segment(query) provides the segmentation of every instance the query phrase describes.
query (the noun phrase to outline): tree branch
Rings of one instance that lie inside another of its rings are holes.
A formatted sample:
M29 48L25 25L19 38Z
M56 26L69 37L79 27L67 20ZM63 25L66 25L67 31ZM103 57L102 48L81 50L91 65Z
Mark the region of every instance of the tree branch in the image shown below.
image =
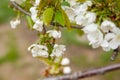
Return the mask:
M11 4L17 9L23 13L29 16L31 16L31 13L28 12L23 9L19 4L14 1L10 1ZM71 28L80 29L84 28L82 27L84 26L71 26ZM58 25L62 27L64 26Z
M23 9L21 6L14 1L10 1L11 5L13 5L16 9L29 16L31 16L31 14Z
M104 67L97 69L90 70L83 72L77 72L73 74L69 75L60 76L56 77L48 78L42 79L45 80L78 80L79 79L88 77L98 75L107 73L113 71L120 69L120 64L116 64L112 65ZM31 13L30 13L26 11L18 4L14 1L10 1L10 2L16 9L29 16L31 16ZM116 50L115 50L113 55L112 58L113 60L115 58L118 53L118 49ZM82 27L84 26L71 26L71 28L80 29L84 28ZM64 26L58 25L62 27Z
M78 72L74 73L75 74L61 76L48 78L42 79L45 80L77 80L83 78L89 77L97 75L105 74L106 73L120 69L120 64L116 64L112 65L100 68L86 71L84 72L80 72L82 71Z
M111 58L112 61L115 60L115 59L118 55L120 48L119 50L119 46L117 49L113 50L113 52Z

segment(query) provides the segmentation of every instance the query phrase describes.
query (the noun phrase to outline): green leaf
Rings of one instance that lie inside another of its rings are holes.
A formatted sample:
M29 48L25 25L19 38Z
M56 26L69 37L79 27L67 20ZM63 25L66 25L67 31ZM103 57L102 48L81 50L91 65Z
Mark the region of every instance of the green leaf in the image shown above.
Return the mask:
M40 12L44 9L44 7L48 5L46 1L47 0L41 0L39 5L38 8Z
M29 11L29 9L33 6L31 2L31 0L26 0L20 5L24 10Z
M32 29L33 25L33 22L30 16L26 16L28 27L30 29Z
M65 23L64 18L62 12L58 11L56 11L55 14L54 22L58 23L63 26L65 26Z
M96 2L105 2L105 0L93 0Z
M65 21L65 26L66 24L67 28L70 28L70 21L67 15L63 9L61 9L64 21Z
M77 0L80 2L85 2L87 0Z
M116 4L116 5L120 10L120 0L115 0Z
M63 6L69 6L70 8L70 4L66 1L64 1L60 4Z
M43 20L45 24L45 25L49 25L51 23L54 13L54 9L52 8L47 8L43 13Z

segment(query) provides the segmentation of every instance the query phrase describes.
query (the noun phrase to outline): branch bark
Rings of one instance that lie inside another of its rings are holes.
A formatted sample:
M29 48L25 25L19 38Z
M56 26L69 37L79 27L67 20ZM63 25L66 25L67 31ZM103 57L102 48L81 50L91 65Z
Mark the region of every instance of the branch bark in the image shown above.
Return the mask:
M14 1L10 1L11 5L13 5L16 9L29 16L31 16L31 14L23 9L22 8L21 6Z
M119 70L120 68L120 64L113 64L115 65L111 65L104 67L96 69L90 70L83 72L80 71L80 72L73 73L75 74L61 76L48 78L42 79L45 80L76 80L84 78L93 76L97 75L101 75L112 71Z

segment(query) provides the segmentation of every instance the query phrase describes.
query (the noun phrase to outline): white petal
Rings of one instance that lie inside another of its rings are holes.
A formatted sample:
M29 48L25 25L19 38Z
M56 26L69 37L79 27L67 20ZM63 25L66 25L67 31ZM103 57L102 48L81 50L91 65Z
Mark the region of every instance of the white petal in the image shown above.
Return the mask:
M90 42L89 44L91 44L93 48L95 48L99 47L103 39L103 35L100 30L97 30L95 31L88 34L87 33L87 37Z
M38 6L41 0L35 0L35 2L34 6Z
M87 4L82 4L81 6L80 4L79 11L83 13L84 12L86 12L88 8Z
M86 21L85 22L85 17L82 15L77 15L75 19L76 23L76 24L83 25Z
M85 33L90 33L96 31L98 29L98 25L94 23L90 24L86 26L82 29Z
M53 56L60 57L63 55L66 50L66 49L65 45L61 45L55 44L51 54L50 56L53 57Z
M87 12L85 16L85 17L87 20L86 24L89 24L95 22L96 18L96 14L92 12Z
M33 44L28 47L28 51L30 51L33 47L37 46L37 44Z
M115 40L117 39L112 39L114 40L111 40L109 44L110 48L115 49L117 49L119 45L119 43Z
M47 47L43 45L36 44L32 44L28 49L30 51L31 51L33 57L42 57L47 58L49 55L47 51L48 51Z
M34 22L38 21L37 14L33 14L32 13L31 18L33 21Z
M69 67L64 67L63 69L63 73L66 74L70 74L71 72L71 68Z
M76 14L75 16L75 14L74 9L70 7L71 8L67 8L65 11L67 14L71 22L74 22Z
M70 6L72 6L76 5L76 0L67 0L70 4Z
M97 48L101 45L99 44L101 43L97 42L92 44L92 48Z
M31 14L34 14L32 15L37 14L38 10L37 12L37 7L31 7L30 10Z
M116 28L116 26L113 22L106 20L104 21L103 21L101 25L101 29L103 32L107 32L112 31Z
M50 35L49 36L54 38L57 39L61 37L61 31L54 30L50 30L46 32Z
M61 62L61 65L66 65L70 64L70 62L68 58L63 58Z
M11 28L14 29L22 22L18 19L10 21Z
M102 47L104 51L110 51L110 47Z
M43 29L43 21L38 21L40 22L36 22L33 26L33 30L34 29L41 32Z
M105 40L108 41L113 40L111 39L115 38L116 35L113 33L107 33L105 36Z
M108 47L109 45L108 41L104 40L101 42L101 47Z

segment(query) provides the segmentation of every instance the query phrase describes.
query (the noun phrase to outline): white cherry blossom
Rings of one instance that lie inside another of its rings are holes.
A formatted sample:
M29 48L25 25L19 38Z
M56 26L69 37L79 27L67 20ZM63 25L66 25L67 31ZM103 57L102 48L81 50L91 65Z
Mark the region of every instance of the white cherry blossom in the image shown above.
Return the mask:
M71 69L69 66L67 66L63 68L63 73L66 74L70 74L72 70Z
M76 13L75 12L73 8L71 7L69 7L65 9L65 11L71 22L74 22L75 20Z
M77 15L75 19L76 23L77 24L82 25L86 25L86 20L84 16L80 14L81 15Z
M111 32L115 32L116 30L116 26L113 22L106 20L102 22L101 26L101 30L104 32L108 33L110 31Z
M98 29L98 25L94 23L90 24L86 26L82 29L85 33L90 33L96 31Z
M49 36L54 38L57 39L61 37L61 31L54 30L50 30L46 32L50 35Z
M35 14L31 15L31 18L33 22L36 22L38 20L37 15L38 14Z
M38 6L41 0L35 0L35 2L34 6Z
M93 48L95 48L99 47L103 39L103 34L98 28L97 30L92 32L88 34L87 33L87 37L90 42L89 44L92 45Z
M102 42L101 43L101 48L102 46L103 50L108 51L111 49L109 45L109 43L115 36L115 34L113 33L107 33L104 38Z
M98 29L98 25L94 23L90 24L86 26L82 29L86 34L89 42L91 42L88 44L92 45L93 48L95 48L99 47L103 39L103 35L101 31Z
M29 48L28 46L28 51L31 51L33 57L42 57L47 58L49 56L47 47L43 45L36 44L32 44Z
M12 29L14 29L19 25L21 21L18 19L14 20L11 20L10 23Z
M81 5L74 6L74 10L77 16L78 15L85 14L86 13L88 8L87 4L79 4Z
M95 22L96 18L96 14L92 12L87 12L87 13L83 15L80 14L79 16L78 14L75 20L77 25L78 24L84 26L88 25L94 22Z
M87 4L84 3L80 5L79 8L80 12L86 12L88 8Z
M60 57L63 55L66 50L66 49L65 45L61 45L55 44L51 54L50 56L53 57L53 56Z
M87 12L85 16L85 17L87 20L87 22L85 23L89 24L95 22L96 18L96 14L92 12Z
M34 6L30 8L31 15L32 13L33 15L38 13L37 7Z
M43 29L43 21L37 20L35 24L33 25L33 29L34 29L41 32Z
M76 4L76 0L67 0L70 5L71 6L77 5Z
M61 62L61 65L66 65L70 64L70 60L67 58L63 58Z
M113 49L117 49L120 45L120 30L115 36L109 43L109 46Z
M39 19L37 16L38 11L37 8L38 7L34 7L34 6L30 8L31 16L31 18L33 21L34 22L38 21Z
M105 51L109 51L110 49L114 49L113 50L118 48L120 45L120 29L118 28L115 29L116 31L105 34L105 37L102 43L101 42L101 46Z

